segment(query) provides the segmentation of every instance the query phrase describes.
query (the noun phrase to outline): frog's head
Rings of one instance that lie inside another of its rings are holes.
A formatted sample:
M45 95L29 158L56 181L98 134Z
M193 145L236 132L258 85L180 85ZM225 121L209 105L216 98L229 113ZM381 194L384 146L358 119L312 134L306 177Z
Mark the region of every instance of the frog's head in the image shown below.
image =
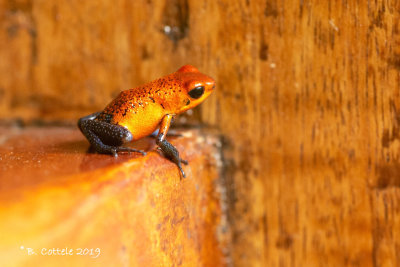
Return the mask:
M180 112L188 110L196 106L201 103L211 94L215 87L215 81L210 77L202 73L196 68L190 65L183 65L176 73L177 77L181 80L184 93L184 97L182 100L182 106Z

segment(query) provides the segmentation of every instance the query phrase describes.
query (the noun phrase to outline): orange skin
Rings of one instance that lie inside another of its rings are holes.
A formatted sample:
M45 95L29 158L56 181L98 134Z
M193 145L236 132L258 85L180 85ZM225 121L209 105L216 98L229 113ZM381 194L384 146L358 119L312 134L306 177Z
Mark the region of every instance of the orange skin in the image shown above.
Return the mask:
M166 157L173 161L178 167L185 178L181 163L188 163L179 157L179 151L165 139L173 117L202 103L211 93L215 86L215 81L207 75L201 73L194 67L190 65L185 65L176 72L141 86L121 92L119 96L115 99L101 112L92 114L79 119L78 124L79 128L97 152L111 154L117 157L117 152L139 152L145 155L145 152L131 148L120 146L124 143L140 139L151 134L159 127L159 131L156 141Z
M100 116L95 119L99 120L103 120L106 114L112 115L112 119L109 123L120 125L128 129L133 134L133 140L137 140L152 134L160 125L163 119L166 115L170 115L174 116L188 110L193 108L204 101L210 95L214 88L215 82L212 78L200 72L194 67L189 65L185 65L176 72L141 86L121 92L104 110ZM188 95L188 91L198 86L205 86L205 93L199 99L193 99ZM163 125L163 128L167 127L167 129L160 129L166 134L168 130L169 126Z

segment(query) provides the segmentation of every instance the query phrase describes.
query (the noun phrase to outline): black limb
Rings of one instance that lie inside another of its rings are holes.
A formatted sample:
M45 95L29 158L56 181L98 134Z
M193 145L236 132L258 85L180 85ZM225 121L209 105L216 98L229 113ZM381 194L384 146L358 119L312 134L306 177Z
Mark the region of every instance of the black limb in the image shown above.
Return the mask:
M169 159L177 165L184 178L186 178L186 176L182 168L181 163L185 164L189 164L188 163L187 161L180 158L178 150L171 144L166 140L164 138L163 140L157 139L157 144L161 149L165 156L165 157Z
M88 120L93 120L99 115L100 115L101 112L97 112L92 114L91 114L81 118L78 121L78 126L82 133L82 123Z
M172 130L169 130L166 135L168 137L182 137L182 134L176 132ZM159 133L159 129L155 130L150 136L151 137L157 138L157 137Z
M78 122L78 126L81 131L88 140L93 147L97 152L107 154L111 154L116 157L118 156L117 152L138 152L144 155L147 153L144 151L126 147L121 147L121 145L132 140L133 137L129 130L121 126L101 121L94 120L100 113L95 113L88 116L81 118Z

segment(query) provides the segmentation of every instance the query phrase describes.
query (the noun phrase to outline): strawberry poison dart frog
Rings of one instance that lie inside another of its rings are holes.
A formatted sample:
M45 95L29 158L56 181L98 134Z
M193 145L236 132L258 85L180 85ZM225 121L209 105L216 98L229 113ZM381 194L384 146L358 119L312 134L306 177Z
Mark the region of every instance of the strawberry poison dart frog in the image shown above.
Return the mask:
M186 161L180 158L178 150L165 139L173 117L196 106L204 101L211 93L215 87L215 81L210 77L200 72L194 67L190 65L185 65L175 72L171 74L136 88L123 91L102 111L80 118L78 122L78 127L93 147L98 153L110 154L116 157L118 152L138 152L145 155L144 151L121 146L125 143L137 140L142 138L148 136L158 129L158 133L156 138L156 142L165 156L177 165L184 178L185 176L181 163L187 164Z

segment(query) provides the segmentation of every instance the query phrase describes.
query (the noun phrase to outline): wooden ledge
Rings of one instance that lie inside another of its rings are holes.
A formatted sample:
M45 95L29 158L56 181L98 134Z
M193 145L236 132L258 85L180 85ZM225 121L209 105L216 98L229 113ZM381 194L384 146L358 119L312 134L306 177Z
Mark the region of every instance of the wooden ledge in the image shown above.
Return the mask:
M64 127L20 128L2 127L0 131L0 224L1 231L0 244L0 261L3 266L172 266L180 265L191 266L217 266L226 264L227 232L226 219L222 213L221 186L218 178L220 162L218 137L211 133L204 134L199 130L180 131L184 136L169 139L189 162L184 168L188 178L181 180L177 167L157 153L154 139L150 138L139 141L131 146L149 151L147 157L136 154L125 154L115 158L105 155L87 153L88 143L78 130ZM62 249L66 249L63 253L72 255L47 255L62 254ZM29 255L33 250L37 255ZM88 255L76 255L80 252Z

